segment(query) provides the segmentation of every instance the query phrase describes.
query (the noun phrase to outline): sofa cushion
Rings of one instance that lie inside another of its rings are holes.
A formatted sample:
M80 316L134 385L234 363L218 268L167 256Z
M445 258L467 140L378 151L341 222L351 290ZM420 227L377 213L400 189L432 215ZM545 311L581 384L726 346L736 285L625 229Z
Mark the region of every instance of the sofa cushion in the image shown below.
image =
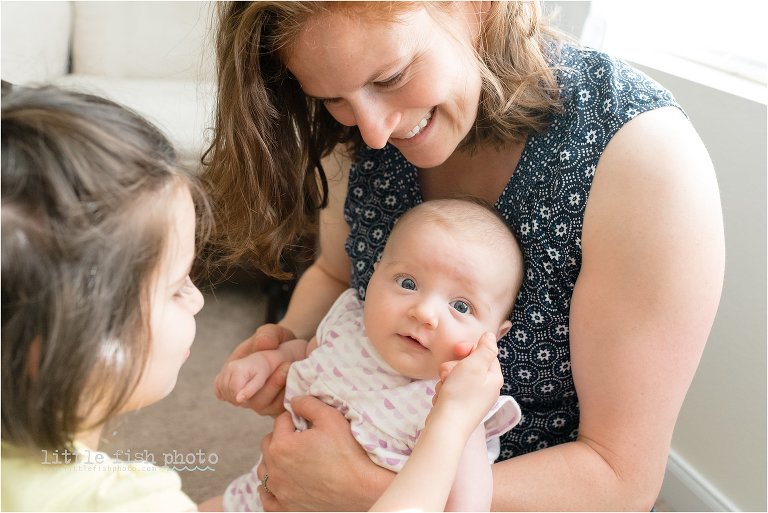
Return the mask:
M57 78L54 83L67 88L100 95L122 104L134 110L158 126L174 145L185 163L197 163L209 142L209 129L213 126L212 117L215 94L215 86L213 82L198 82L186 80L123 79L98 76L71 74Z
M210 26L213 10L211 2L169 1L136 2L73 2L74 27L72 45L72 73L117 78L144 78L209 80L213 78L213 48Z

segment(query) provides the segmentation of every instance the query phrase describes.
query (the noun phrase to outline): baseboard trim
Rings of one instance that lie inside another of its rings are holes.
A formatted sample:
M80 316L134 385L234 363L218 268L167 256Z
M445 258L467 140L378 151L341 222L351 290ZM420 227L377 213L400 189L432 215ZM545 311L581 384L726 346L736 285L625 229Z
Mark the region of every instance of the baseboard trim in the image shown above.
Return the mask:
M664 480L660 494L660 498L673 511L741 511L738 507L717 489L683 458L671 449L668 459Z

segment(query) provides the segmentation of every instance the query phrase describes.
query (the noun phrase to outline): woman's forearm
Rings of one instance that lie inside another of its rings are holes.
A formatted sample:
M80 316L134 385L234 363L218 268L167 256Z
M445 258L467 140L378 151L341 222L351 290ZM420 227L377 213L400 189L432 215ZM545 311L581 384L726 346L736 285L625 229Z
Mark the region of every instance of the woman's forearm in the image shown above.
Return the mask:
M286 314L279 324L284 326L291 330L297 338L308 340L314 336L317 327L324 316L338 297L349 285L333 277L323 269L321 262L317 262L306 270L297 283L288 306Z
M588 441L580 440L559 445L530 453L492 465L494 491L492 511L543 511L612 510L649 511L652 507L659 489L651 483L658 481L659 488L665 467L662 460L658 472L641 472L621 467L590 445Z

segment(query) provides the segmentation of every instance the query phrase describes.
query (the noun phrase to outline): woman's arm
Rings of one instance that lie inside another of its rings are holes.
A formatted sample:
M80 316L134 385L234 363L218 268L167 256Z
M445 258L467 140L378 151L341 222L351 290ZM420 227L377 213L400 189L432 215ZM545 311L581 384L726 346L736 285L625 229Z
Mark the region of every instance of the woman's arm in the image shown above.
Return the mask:
M722 217L714 171L704 147L688 121L674 108L646 112L630 122L616 134L599 162L586 212L583 234L583 266L572 298L570 329L573 375L580 403L581 416L578 440L494 464L494 510L650 510L659 492L675 422L701 356L718 306L723 277L724 253Z
M267 324L259 327L253 335L239 345L227 361L235 360L257 351L274 349L283 342L296 338L310 339L315 335L315 331L321 320L332 304L345 289L349 287L350 265L344 246L349 230L343 215L350 160L341 148L322 160L327 176L329 188L328 206L320 212L320 221L318 241L319 254L314 263L303 273L294 290L285 317L277 324ZM283 411L283 393L289 365L283 365L272 374L259 392L246 402L246 406L263 415L276 415Z
M279 324L290 329L296 337L308 340L314 336L317 326L340 294L350 286L351 265L343 247L349 233L349 227L344 218L343 209L346 197L350 162L343 149L339 149L321 161L327 176L329 189L328 206L320 212L318 243L319 253L315 261L303 274L297 283L288 306L286 314Z

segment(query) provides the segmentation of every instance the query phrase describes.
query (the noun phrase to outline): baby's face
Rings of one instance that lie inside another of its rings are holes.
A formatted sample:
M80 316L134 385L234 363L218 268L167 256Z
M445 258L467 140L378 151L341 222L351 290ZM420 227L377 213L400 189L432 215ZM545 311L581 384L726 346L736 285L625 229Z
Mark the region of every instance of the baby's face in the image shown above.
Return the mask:
M498 251L434 224L411 223L394 233L368 285L364 310L366 332L372 344L388 364L401 373L414 379L434 379L438 377L438 367L443 362L456 359L456 345L468 343L474 346L484 332L491 332L499 339L509 328L510 324L506 317L508 307L512 302L514 269Z

